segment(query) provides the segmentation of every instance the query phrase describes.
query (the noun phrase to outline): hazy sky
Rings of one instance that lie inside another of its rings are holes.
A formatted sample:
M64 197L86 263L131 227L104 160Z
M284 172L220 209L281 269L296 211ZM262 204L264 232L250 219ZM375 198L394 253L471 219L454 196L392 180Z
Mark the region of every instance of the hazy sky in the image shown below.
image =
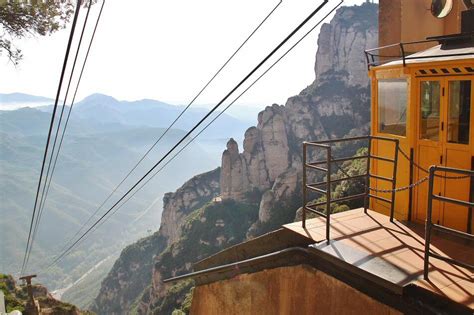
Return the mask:
M278 0L240 0L236 1L222 0L126 1L108 0L106 4L78 94L78 99L97 92L110 95L121 100L151 98L175 104L187 104L216 71L278 2ZM4 56L0 58L0 93L21 92L54 98L69 33L67 28L49 37L29 38L16 42L23 52L24 58L16 69ZM197 100L196 104L212 104L220 100L235 85L321 2L316 0L284 0L274 14L201 97ZM298 93L314 79L314 67L318 30L316 30L250 91L240 100L240 104L263 106L275 103L284 104L287 98ZM337 4L339 0L330 0L328 5L285 47L289 48L295 41ZM101 2L92 8L83 51L85 52ZM343 5L361 4L366 0L346 0ZM85 9L81 9L81 22L85 15Z

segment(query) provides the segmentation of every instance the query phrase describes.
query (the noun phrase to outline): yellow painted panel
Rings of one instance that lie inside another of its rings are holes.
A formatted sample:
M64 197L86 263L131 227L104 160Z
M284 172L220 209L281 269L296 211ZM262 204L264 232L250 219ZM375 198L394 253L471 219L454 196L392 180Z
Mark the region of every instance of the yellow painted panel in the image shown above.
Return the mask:
M466 231L467 227L468 209L467 207L460 206L449 203L445 203L444 208L443 225L460 231ZM447 197L465 201L469 201L469 194L470 179L445 179L445 190L444 195ZM446 166L451 167L465 169L471 169L471 154L469 151L452 149L448 148L446 154ZM447 176L459 176L456 174L448 173Z
M441 148L423 143L418 146L416 157L416 159L419 165L425 169L429 169L430 166L435 165L439 165L441 152ZM425 182L415 188L415 215L415 220L422 222L426 220L428 197L428 183L426 180ZM433 200L433 204L432 221L438 224L441 217L441 211L442 205L439 201ZM440 193L442 192L443 184L440 178L436 178L434 184L434 191ZM417 168L416 173L417 180L426 177L427 173Z

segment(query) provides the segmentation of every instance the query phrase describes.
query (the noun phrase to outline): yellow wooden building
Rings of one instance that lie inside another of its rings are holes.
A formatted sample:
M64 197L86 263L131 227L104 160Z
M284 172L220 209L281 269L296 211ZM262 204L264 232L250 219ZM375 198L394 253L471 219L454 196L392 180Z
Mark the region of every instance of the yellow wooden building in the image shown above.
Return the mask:
M444 36L427 41L395 45L402 51L402 58L394 61L384 62L381 57L371 59L373 50L368 52L369 64L383 63L370 68L372 87L372 134L399 139L401 154L398 159L397 184L400 187L419 182L428 176L427 170L433 165L437 165L469 170L474 169L474 51L473 39L472 35ZM411 190L396 192L395 211L395 218L425 222L428 196L426 183L418 185ZM433 207L433 220L448 227L463 231L471 232L473 224L471 211L465 207L434 202ZM472 202L473 194L470 177L460 179L456 176L446 176L447 178L437 177L434 184L438 194ZM392 165L385 161L373 161L372 172L380 176L391 177ZM382 156L393 156L393 148L378 142L373 146L373 153ZM407 51L415 45L434 43L433 47L410 55L403 55L403 49ZM371 199L371 209L388 213L389 205L377 199ZM382 189L391 187L389 182L372 177L371 186ZM395 46L391 45L376 50L379 57L384 50ZM403 153L412 159L412 167ZM389 193L377 193L382 196Z

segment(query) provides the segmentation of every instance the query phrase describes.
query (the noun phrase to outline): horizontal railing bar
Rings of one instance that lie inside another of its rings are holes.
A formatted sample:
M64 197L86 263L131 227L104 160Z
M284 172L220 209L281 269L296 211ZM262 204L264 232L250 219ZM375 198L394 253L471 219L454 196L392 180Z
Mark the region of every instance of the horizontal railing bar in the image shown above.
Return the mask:
M365 50L365 52L370 54L370 52L384 49L389 48L396 47L400 47L400 43L395 43L397 44L392 44L384 46L373 48Z
M340 198L336 199L332 199L331 198L330 203L334 203L351 200L358 199L365 197L367 195L364 193L361 194L353 195ZM325 200L324 202L321 202L311 205L315 207L321 206L327 204Z
M327 169L323 168L313 165L306 163L305 166L310 168L325 172L327 173L328 171Z
M444 226L437 224L432 223L432 228L438 230L443 231L452 235L461 237L465 239L472 240L474 240L474 235L466 233L462 231L460 231Z
M342 162L355 160L362 159L366 159L369 157L366 155L364 156L359 156L349 157L334 159L331 160L331 163L338 162ZM314 162L308 164L314 165L327 164L327 161L318 161Z
M470 208L470 207L474 207L474 203L450 198L442 196L434 195L433 193L432 197L437 200L446 202L458 205L463 206Z
M393 178L390 178L377 175L373 174L369 174L369 176L373 178L382 180L386 181L393 182Z
M427 40L422 40L418 41L406 42L397 43L379 47L369 49L365 50L365 52L369 52L382 49L394 47L400 47L400 45L410 45L424 43L438 41L435 39L431 39Z
M394 61L398 61L403 57L397 57L399 58L394 58L388 59L384 58L384 60L375 61L371 62L368 63L369 66L377 66L388 63Z
M305 205L305 209L309 211L319 215L325 218L328 216L324 213L320 211L314 209L307 205L306 207Z
M326 194L327 192L326 190L320 189L307 184L306 187L307 188L314 191L322 194Z
M371 158L388 162L395 163L395 160L393 159L391 159L384 157L373 155L371 155Z
M364 174L360 175L357 175L349 177L345 177L336 179L331 179L331 184L343 181L357 179L361 178L365 178L367 176ZM311 184L309 185L313 186L316 186L327 185L327 181L321 181L323 182L319 182Z
M392 203L391 200L375 195L371 194L367 195L371 198L377 199L378 200L383 201L387 203L391 203L390 204Z
M348 141L367 140L368 140L370 136L359 136L357 137L342 138L334 139L324 140L312 142L304 142L311 145L321 145L329 143L335 143Z
M473 265L459 261L456 260L451 258L442 256L438 254L431 252L429 252L428 255L443 261L468 269L474 270L474 265Z
M319 142L303 142L304 145L307 145L321 147L327 149L331 148L330 147L329 145L326 145Z
M435 173L437 171L439 171L448 172L461 174L466 175L474 174L474 171L470 170L453 168L449 167L440 166L436 165L434 165L430 167L434 168Z
M342 138L325 140L310 142L306 142L305 140L304 144L313 146L317 146L322 147L328 149L330 146L326 144L328 144L351 141L367 140L372 139L385 141L396 142L398 141L398 139L380 136L360 136L356 137Z

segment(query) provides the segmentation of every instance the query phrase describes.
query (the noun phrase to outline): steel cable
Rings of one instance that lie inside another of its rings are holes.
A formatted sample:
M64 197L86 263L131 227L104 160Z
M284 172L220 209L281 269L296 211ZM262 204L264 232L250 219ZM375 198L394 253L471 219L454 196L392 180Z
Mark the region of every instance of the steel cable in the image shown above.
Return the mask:
M120 182L115 187L112 191L93 213L89 217L82 225L79 229L66 243L60 251L62 251L70 244L72 240L76 238L86 226L97 214L130 176L149 154L158 144L190 107L195 101L207 88L222 71L227 65L243 47L251 38L271 16L281 4L283 0L280 0L276 5L266 16L251 33L218 70L193 98L174 120L152 145L136 163Z
M96 230L101 226L127 202L150 181L173 160L190 144L230 107L253 86L265 75L306 37L343 3L343 0L342 0L327 14L314 26L277 60L263 73L250 85L238 96L222 111L215 117L201 130L194 136L158 170L132 194L104 220L97 224L93 231L91 227L92 232ZM71 251L72 247L68 250L70 251L63 252L63 254L57 257L49 266L45 268L45 271L49 269L57 263ZM76 241L76 245L80 244L86 238L82 238Z
M80 10L81 0L78 0L77 3L71 30L69 37L61 73L54 105L47 138L39 179L37 189L34 205L34 207L31 219L26 247L20 274L23 274L25 270L28 253L30 252L31 244L31 239L33 227L36 211L41 185L43 178L43 174L46 161L52 132L55 118L56 111L58 106L59 98L66 69L67 63L72 42L79 12Z

